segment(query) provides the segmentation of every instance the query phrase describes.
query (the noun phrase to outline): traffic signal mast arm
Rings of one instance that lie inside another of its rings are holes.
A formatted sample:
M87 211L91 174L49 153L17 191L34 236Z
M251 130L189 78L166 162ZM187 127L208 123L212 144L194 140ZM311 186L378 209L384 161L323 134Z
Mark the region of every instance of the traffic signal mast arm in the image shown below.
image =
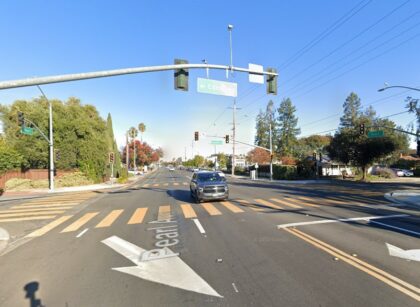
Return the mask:
M260 75L272 76L276 77L279 75L275 72L263 71L264 72L251 70L247 68L236 67L228 65L222 65L199 63L201 64L177 64L156 66L138 67L101 71L81 73L60 75L13 80L0 82L0 90L5 89L22 87L38 85L73 81L98 78L110 77L114 76L131 74L152 72L172 70L183 69L212 69L227 70L250 73Z
M250 146L253 147L259 148L265 150L269 152L271 152L269 148L267 148L260 146L256 145L243 142L236 140L235 139L235 143L237 143ZM217 138L225 139L225 136L210 135L206 135L206 137L210 137Z
M414 136L416 136L418 139L420 136L420 134L416 133L414 133L400 129L387 127L388 126L377 125L373 125L375 126L366 126L366 128L378 128L389 129L395 131L396 131L407 134Z

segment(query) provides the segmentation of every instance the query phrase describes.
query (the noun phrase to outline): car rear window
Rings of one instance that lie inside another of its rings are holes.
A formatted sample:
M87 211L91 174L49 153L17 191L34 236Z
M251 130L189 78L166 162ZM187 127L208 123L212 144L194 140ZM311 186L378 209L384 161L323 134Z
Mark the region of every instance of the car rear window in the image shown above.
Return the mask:
M225 181L225 178L221 176L217 173L200 173L202 174L198 174L197 173L198 181L203 182L210 182Z

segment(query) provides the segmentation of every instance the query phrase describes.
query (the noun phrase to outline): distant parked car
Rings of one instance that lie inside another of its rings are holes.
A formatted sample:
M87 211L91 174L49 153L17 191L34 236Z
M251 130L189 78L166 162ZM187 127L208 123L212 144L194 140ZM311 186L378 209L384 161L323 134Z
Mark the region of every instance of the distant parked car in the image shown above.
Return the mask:
M397 176L402 177L407 177L414 176L414 175L413 171L409 170L399 169L397 172Z

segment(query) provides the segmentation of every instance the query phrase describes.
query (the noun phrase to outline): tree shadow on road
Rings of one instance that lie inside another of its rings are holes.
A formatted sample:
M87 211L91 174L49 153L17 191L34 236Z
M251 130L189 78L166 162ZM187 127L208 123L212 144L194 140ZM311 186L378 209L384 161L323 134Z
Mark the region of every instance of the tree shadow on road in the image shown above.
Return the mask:
M39 287L39 283L36 281L32 281L34 282L27 283L23 288L26 293L24 298L28 298L29 302L29 307L45 307L45 305L42 305L41 299L36 298L36 291L38 291Z

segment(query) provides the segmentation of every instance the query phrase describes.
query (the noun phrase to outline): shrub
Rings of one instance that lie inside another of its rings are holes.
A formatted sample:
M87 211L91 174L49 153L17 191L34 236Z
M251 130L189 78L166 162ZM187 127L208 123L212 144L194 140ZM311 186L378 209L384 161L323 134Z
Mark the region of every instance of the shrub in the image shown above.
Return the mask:
M93 184L94 182L86 176L81 172L75 172L73 173L65 174L57 179L57 186L62 187L77 186Z
M387 179L395 177L395 175L392 170L381 168L376 171L376 175L383 178L389 178Z
M297 167L295 166L287 166L277 165L273 165L273 179L280 180L291 180L296 179L298 178Z

